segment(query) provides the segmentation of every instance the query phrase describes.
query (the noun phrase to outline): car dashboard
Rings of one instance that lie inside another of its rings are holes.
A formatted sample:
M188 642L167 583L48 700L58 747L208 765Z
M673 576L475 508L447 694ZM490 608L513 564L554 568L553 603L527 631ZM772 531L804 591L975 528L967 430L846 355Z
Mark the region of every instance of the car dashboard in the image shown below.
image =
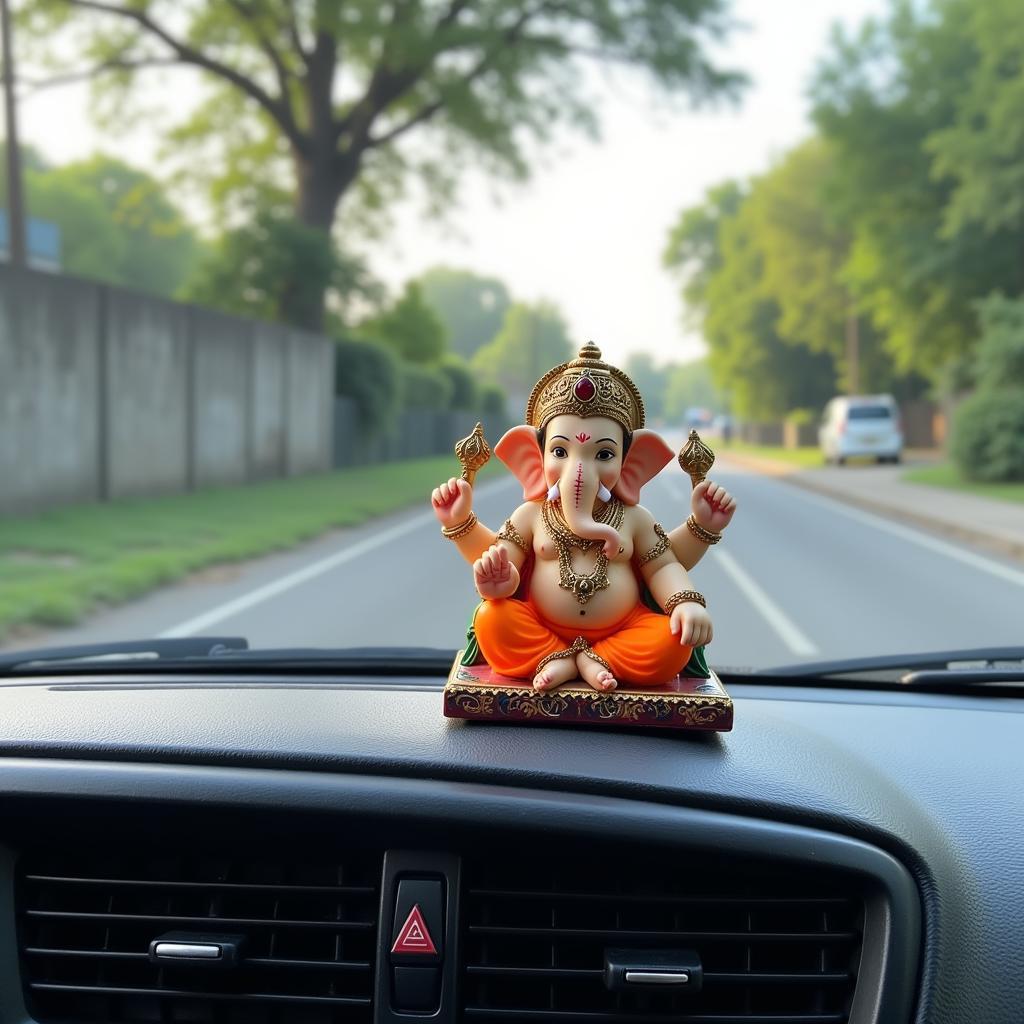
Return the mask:
M623 1021L721 1024L1017 1021L1024 1001L1023 719L1016 699L772 684L726 681L735 703L735 728L725 735L462 722L441 717L441 677L323 674L314 679L271 673L109 673L40 676L0 683L0 1022L208 1022ZM153 952L159 945L192 951L176 961Z

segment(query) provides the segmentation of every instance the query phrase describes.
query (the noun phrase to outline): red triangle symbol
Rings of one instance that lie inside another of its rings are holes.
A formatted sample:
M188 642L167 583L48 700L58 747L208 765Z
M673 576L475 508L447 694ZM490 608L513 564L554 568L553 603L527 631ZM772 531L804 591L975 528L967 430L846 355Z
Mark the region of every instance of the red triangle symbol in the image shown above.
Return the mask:
M436 954L437 951L428 930L418 904L413 906L392 948L391 953L407 953Z

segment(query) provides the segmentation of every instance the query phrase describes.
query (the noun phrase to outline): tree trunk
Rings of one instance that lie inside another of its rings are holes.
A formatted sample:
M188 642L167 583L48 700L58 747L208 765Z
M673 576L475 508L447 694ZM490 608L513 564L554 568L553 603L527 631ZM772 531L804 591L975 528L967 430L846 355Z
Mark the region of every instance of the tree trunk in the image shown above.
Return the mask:
M321 149L306 157L296 157L295 164L297 185L295 210L297 221L323 234L323 246L333 249L331 234L340 201L343 193L351 183L339 181L336 155ZM326 296L329 280L315 281L308 278L287 283L282 300L282 315L289 323L314 332L323 330ZM304 276L304 269L296 264L293 272Z

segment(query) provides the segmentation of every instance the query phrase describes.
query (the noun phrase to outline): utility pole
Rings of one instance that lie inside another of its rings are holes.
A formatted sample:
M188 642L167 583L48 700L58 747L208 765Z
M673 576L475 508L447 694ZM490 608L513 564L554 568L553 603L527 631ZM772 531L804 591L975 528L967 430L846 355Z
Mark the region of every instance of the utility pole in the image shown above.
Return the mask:
M13 266L22 267L26 265L26 231L24 211L19 140L17 125L17 105L15 91L15 74L9 0L0 0L0 28L2 35L3 78L6 137L7 207L9 263Z

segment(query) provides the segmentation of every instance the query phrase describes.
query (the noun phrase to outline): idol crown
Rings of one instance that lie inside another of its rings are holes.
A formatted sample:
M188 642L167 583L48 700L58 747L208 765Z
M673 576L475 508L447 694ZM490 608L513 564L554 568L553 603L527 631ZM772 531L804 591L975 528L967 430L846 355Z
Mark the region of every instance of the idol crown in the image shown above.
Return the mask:
M550 369L535 385L527 403L526 423L541 430L554 416L568 414L586 417L603 416L616 420L627 433L643 427L645 419L643 400L633 381L621 370L602 361L600 349L591 341L580 349L578 358Z

